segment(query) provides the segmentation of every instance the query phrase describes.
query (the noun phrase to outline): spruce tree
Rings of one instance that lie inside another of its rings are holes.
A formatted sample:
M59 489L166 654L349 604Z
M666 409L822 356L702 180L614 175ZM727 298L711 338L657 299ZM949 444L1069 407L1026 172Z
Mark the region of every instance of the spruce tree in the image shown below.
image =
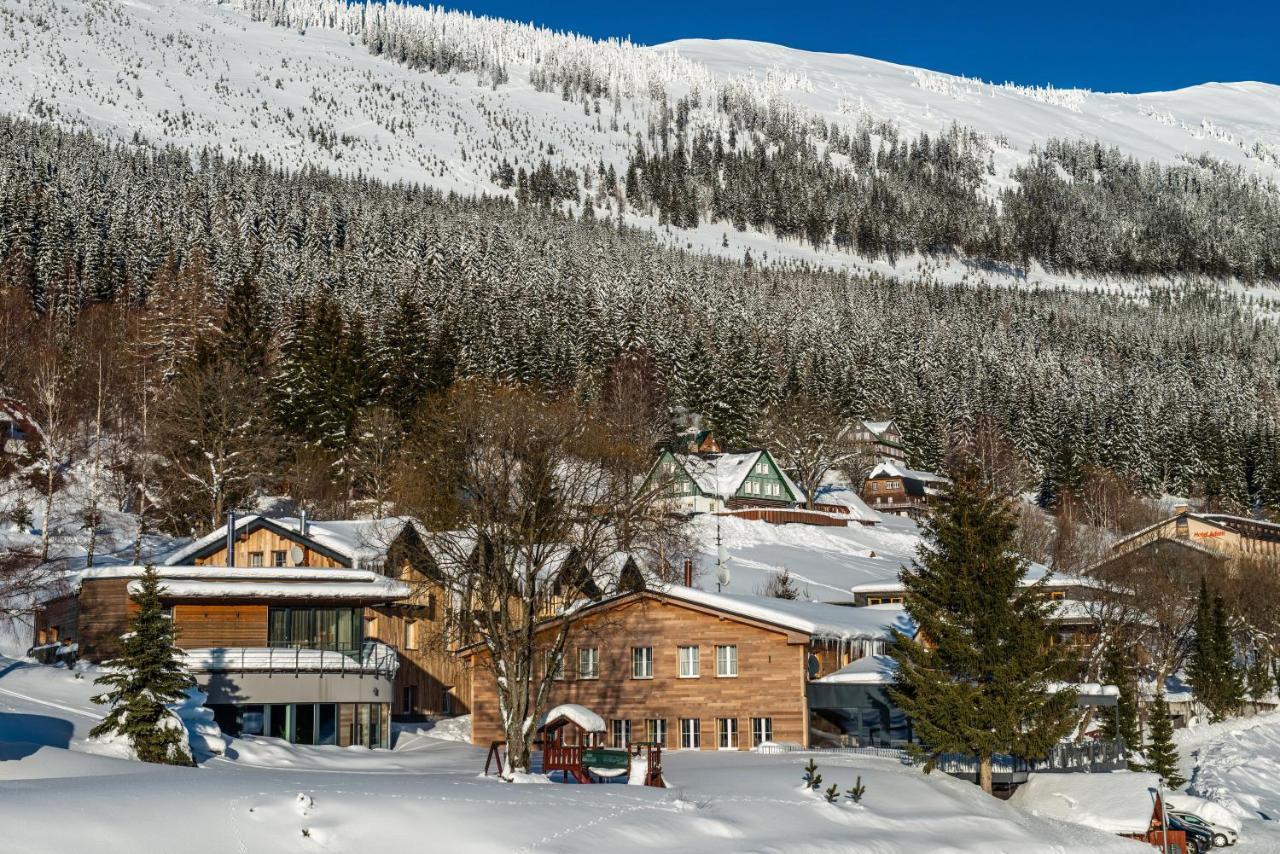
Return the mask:
M1236 659L1234 639L1232 635L1228 610L1223 597L1219 594L1214 597L1212 620L1212 646L1219 676L1216 694L1217 708L1212 710L1214 721L1219 721L1233 713L1237 713L1244 700L1244 684L1243 675Z
M926 525L926 541L912 567L903 572L907 611L919 627L914 638L896 631L890 653L899 665L899 681L890 692L895 702L911 717L930 771L942 753L955 752L977 757L980 768L979 783L990 793L992 756L1003 752L1026 758L1042 758L1071 728L1077 698L1072 691L1049 692L1048 683L1058 677L1062 664L1056 649L1047 644L1047 617L1052 605L1043 591L1043 582L1022 586L1028 564L1013 551L1016 525L1008 502L992 494L973 470L964 470L939 500L933 517Z
M1275 685L1270 657L1264 648L1260 646L1254 649L1254 654L1246 672L1247 691L1249 698L1256 702L1266 697L1272 690Z
M1120 691L1115 708L1100 710L1103 720L1101 730L1104 738L1111 740L1122 740L1129 750L1139 750L1141 743L1141 735L1139 730L1137 708L1135 700L1136 683L1131 662L1133 647L1119 638L1113 638L1107 648L1103 664L1102 677L1104 684L1115 685Z
M182 700L194 682L178 657L174 629L160 602L160 584L154 566L148 565L140 581L140 591L132 597L138 608L131 620L129 633L123 637L121 656L106 663L107 673L97 679L96 684L108 686L109 690L92 698L95 703L110 705L110 712L90 733L96 737L115 733L128 737L138 758L146 762L193 766L185 730L166 706Z
M1198 597L1190 655L1186 669L1187 678L1199 702L1209 709L1218 709L1218 696L1220 681L1218 670L1219 661L1214 649L1213 636L1213 605L1206 579L1202 576Z
M1150 709L1149 731L1150 739L1145 752L1147 761L1146 769L1160 775L1170 789L1177 789L1186 783L1185 778L1181 777L1178 770L1178 754L1172 738L1173 729L1163 688L1158 690Z

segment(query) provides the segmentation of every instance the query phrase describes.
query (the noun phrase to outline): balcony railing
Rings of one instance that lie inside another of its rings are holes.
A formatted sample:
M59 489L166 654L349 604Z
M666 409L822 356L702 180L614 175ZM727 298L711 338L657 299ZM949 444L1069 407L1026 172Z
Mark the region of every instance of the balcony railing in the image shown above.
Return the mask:
M186 650L187 665L193 670L200 672L224 672L319 673L343 676L374 676L390 680L394 678L399 662L396 650L375 640L366 640L359 651L350 654L332 650L318 650L295 647L222 647Z

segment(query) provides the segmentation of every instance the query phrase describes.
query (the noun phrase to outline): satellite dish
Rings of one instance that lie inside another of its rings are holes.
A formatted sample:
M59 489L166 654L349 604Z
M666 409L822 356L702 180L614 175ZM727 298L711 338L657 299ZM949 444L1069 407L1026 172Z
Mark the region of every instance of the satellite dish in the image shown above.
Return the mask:
M290 550L289 555L292 565L299 566L302 564L304 557L304 551L300 546L294 545Z
M729 585L731 577L730 571L727 566L722 564L719 568L717 574L717 581L720 586L724 587Z

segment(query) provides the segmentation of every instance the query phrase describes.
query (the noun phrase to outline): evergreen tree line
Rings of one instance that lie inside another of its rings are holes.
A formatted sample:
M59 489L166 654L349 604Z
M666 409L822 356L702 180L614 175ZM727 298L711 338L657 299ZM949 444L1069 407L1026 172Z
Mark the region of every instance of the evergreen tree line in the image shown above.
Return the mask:
M419 187L272 169L263 161L100 143L90 135L0 119L0 283L8 295L6 313L28 312L69 335L102 305L126 313L119 334L142 353L158 391L153 413L181 406L204 412L230 397L254 401L253 418L221 413L242 437L280 435L349 460L370 408L387 409L405 423L422 400L457 377L475 376L594 396L620 356L640 356L655 392L667 405L705 413L731 445L754 437L765 409L797 396L822 402L842 416L894 416L904 429L913 464L939 466L953 437L987 416L1034 472L1047 505L1095 468L1111 469L1144 490L1203 496L1219 507L1280 506L1280 437L1275 420L1280 335L1256 305L1207 289L1151 289L1140 299L1122 294L955 286L855 277L793 265L764 268L665 249L646 233L492 199L460 199ZM24 374L0 358L0 394L19 394ZM203 363L198 383L186 369Z
M1097 143L1051 140L1012 174L1019 184L996 193L985 185L991 144L958 125L943 133L903 141L892 126L863 119L855 130L760 116L745 129L681 131L677 109L674 124L650 129L650 147L638 139L626 170L626 202L636 210L657 215L662 223L689 228L706 221L770 232L780 237L894 261L905 253L961 252L973 257L1025 267L1034 259L1050 270L1091 274L1236 276L1250 281L1280 277L1280 194L1274 185L1207 157L1175 165L1145 164Z

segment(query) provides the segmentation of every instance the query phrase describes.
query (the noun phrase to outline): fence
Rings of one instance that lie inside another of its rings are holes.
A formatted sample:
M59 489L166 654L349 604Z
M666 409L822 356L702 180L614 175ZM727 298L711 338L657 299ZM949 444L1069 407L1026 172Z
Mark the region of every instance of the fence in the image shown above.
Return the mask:
M301 673L306 672L334 673L341 676L378 676L389 680L394 679L399 663L397 652L392 648L377 641L367 640L357 655L352 655L336 651L277 647L230 647L186 650L187 665L196 671L265 672Z
M993 773L1023 779L1030 773L1073 773L1114 771L1127 769L1127 751L1123 741L1095 741L1082 744L1059 744L1042 760L1031 760L1005 755L993 756ZM824 748L805 748L799 744L767 743L757 749L762 753L808 753L826 755L860 755L899 760L904 764L915 764L915 760L905 749L851 746ZM939 756L935 766L939 770L953 776L977 779L979 761L973 755L946 753Z

